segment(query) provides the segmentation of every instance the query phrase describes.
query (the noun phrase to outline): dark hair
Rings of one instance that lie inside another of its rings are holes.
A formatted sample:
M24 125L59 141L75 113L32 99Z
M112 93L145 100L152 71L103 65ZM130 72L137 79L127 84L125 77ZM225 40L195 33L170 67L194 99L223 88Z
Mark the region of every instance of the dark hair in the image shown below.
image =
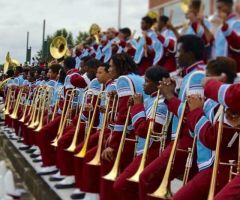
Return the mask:
M108 63L104 63L99 66L100 67L104 67L104 69L107 73L110 66Z
M131 73L137 73L137 66L135 62L134 61L131 56L126 53L120 53L112 56L112 61L116 68L117 73L120 75L125 75Z
M185 52L189 52L193 53L194 57L195 57L196 61L203 60L204 58L204 44L203 40L199 37L195 35L187 34L189 35L184 35L179 37L178 42L182 44L182 48L183 48Z
M169 22L169 17L164 15L163 15L159 17L159 21L165 24L167 24L168 20Z
M157 82L161 81L163 77L164 78L169 78L170 76L169 74L163 67L159 66L153 66L149 68L148 68L145 73L145 76L152 81Z
M40 75L43 70L41 69L43 68L37 67L34 68L35 72L36 72Z
M222 75L220 74L225 73L227 76L227 82L229 83L233 83L235 78L236 78L237 74L237 64L235 60L231 58L227 57L217 57L217 58L208 62L207 66L207 70L208 70L212 73L213 73L217 75Z
M23 68L21 66L17 66L16 68L16 72L22 73L23 72Z
M219 2L230 5L231 7L234 3L233 0L217 0L217 3L221 3Z
M59 78L58 82L62 83L63 84L65 80L66 74L65 70L62 68L59 70Z
M28 72L30 76L31 77L35 79L35 70L34 69L30 69Z
M93 58L89 60L85 63L85 67L86 66L89 68L98 68L101 64L102 63L98 60L94 58Z
M71 57L68 57L64 59L64 67L68 68L66 69L71 69L75 68L76 62L75 58Z
M49 69L51 69L53 73L59 73L59 70L63 67L59 64L54 64L50 66Z
M14 70L10 69L9 70L8 69L6 73L8 78L15 76L14 75Z
M91 59L93 58L90 56L85 56L81 58L81 61L86 62Z
M201 4L201 0L194 0L191 2L191 7L192 5L193 9L200 10Z
M122 28L118 31L124 34L128 37L131 36L131 30L127 27L123 28Z
M146 16L141 19L144 21L145 21L145 23L149 24L151 27L154 23L154 22L152 18L148 16Z

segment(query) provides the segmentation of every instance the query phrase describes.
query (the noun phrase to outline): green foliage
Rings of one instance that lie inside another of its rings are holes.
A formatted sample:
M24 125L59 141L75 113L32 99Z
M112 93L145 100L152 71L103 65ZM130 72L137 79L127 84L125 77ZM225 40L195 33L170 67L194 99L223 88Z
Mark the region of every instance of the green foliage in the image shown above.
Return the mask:
M86 32L82 32L80 31L76 39L75 44L76 45L83 43L85 40L86 42L86 40L89 36L90 35Z

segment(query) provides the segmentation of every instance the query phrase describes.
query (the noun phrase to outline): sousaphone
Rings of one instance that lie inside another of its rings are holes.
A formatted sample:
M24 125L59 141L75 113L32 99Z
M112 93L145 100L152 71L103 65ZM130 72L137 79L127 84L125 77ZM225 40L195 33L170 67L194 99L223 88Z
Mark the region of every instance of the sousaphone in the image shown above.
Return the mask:
M58 59L62 58L63 57L67 54L68 54L69 49L68 51L67 43L66 39L62 36L58 36L54 38L50 46L50 53L53 58Z

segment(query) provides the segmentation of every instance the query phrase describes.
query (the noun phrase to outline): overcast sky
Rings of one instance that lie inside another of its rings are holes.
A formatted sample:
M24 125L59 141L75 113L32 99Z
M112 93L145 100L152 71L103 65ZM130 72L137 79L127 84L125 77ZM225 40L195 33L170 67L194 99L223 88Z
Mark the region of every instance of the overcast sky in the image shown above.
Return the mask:
M32 47L32 56L34 56L41 47L42 39L42 27L43 19L46 19L46 34L52 34L56 29L65 28L70 31L76 36L79 31L87 31L92 23L97 23L105 30L107 27L112 26L117 27L117 15L118 0L37 0L0 0L0 7L1 11L0 20L0 63L4 63L7 51L10 51L11 57L20 61L21 62L25 62L26 42L26 34L28 30L30 33L30 44ZM127 26L133 29L139 30L140 22L141 17L147 12L148 6L148 0L122 0L122 26Z

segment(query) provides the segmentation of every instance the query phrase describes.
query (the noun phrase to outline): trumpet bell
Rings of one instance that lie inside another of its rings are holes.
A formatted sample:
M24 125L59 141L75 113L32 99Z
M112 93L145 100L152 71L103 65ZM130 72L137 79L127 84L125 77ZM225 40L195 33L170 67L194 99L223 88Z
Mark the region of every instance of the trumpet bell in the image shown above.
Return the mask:
M60 58L64 57L68 49L67 47L67 43L66 39L62 36L57 36L59 37L55 37L50 46L50 53L52 57L56 59L60 59Z

